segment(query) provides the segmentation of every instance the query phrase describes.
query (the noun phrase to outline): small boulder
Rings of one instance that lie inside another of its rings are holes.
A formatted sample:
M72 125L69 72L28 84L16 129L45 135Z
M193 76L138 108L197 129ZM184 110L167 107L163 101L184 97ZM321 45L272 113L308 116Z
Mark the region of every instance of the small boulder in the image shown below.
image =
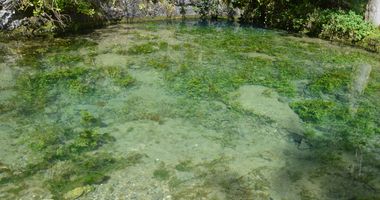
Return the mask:
M255 85L246 85L239 88L236 92L232 94L233 99L239 104L246 110L251 111L256 114L268 117L277 123L281 127L292 133L294 133L302 135L304 131L301 122L301 120L298 116L289 106L286 102L279 101L280 97L277 92L272 89L263 86Z
M74 200L92 191L94 189L90 186L84 186L82 187L78 187L68 192L63 196L65 200Z

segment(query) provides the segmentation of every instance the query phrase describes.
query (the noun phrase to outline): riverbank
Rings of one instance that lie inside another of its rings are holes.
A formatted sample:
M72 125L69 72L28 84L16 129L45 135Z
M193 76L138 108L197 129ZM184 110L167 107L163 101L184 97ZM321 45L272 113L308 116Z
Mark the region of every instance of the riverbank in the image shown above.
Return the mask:
M165 0L158 1L124 0L109 2L100 0L94 1L81 0L76 3L70 2L70 6L42 4L27 4L16 1L0 0L0 29L9 31L3 32L1 36L16 39L20 37L42 37L61 36L66 34L83 33L115 23L126 22L157 20L163 19L167 20L198 17L203 20L219 20L224 18L233 21L238 21L244 24L267 28L277 28L298 34L321 38L331 41L362 48L372 52L380 52L380 31L364 21L363 12L358 5L345 6L338 4L332 4L329 9L317 4L312 4L305 2L299 5L293 2L289 2L289 8L283 6L275 0L273 6L278 8L278 12L271 12L272 7L265 4L244 3L240 5L233 5L227 2L223 3L211 1L183 1L175 3ZM257 13L250 10L257 7L261 11ZM74 9L75 5L80 7Z

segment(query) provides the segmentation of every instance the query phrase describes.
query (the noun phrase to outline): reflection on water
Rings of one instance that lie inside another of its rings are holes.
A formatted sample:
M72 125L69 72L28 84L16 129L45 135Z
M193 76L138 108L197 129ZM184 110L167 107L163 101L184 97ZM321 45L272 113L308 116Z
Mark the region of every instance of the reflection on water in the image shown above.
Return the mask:
M378 147L380 80L379 56L361 50L336 46L321 40L295 37L279 32L225 24L201 25L191 21L184 23L169 23L161 22L117 25L98 30L90 34L72 37L19 42L11 41L0 46L0 195L0 199L218 199L329 199L376 198L380 190Z

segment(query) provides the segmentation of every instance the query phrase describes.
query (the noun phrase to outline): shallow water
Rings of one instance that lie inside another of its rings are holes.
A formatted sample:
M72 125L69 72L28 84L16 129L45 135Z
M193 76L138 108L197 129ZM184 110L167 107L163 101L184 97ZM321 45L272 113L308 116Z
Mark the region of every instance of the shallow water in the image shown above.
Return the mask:
M379 115L380 79L379 56L354 48L338 46L318 39L300 38L280 32L223 23L207 24L190 21L183 23L152 22L114 25L86 35L29 41L7 41L0 44L0 199L233 199L376 199L380 193ZM359 83L365 87L364 94L353 94L355 71L363 64L372 65L370 79Z

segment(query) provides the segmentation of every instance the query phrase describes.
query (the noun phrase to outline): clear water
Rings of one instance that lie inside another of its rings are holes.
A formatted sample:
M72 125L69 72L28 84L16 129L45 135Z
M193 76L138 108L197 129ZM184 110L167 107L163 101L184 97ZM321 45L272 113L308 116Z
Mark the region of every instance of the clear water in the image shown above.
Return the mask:
M183 23L152 22L114 25L85 35L51 39L39 39L24 41L1 41L0 48L0 199L227 199L361 199L376 199L380 193L379 122L380 72L378 55L354 48L338 46L318 39L300 38L281 32L221 23L206 25L191 21ZM359 84L365 86L363 93L356 94L353 90L358 71L364 63L372 66L370 78ZM352 143L344 141L341 136L348 129L358 134L347 136ZM351 147L364 141L366 146Z

